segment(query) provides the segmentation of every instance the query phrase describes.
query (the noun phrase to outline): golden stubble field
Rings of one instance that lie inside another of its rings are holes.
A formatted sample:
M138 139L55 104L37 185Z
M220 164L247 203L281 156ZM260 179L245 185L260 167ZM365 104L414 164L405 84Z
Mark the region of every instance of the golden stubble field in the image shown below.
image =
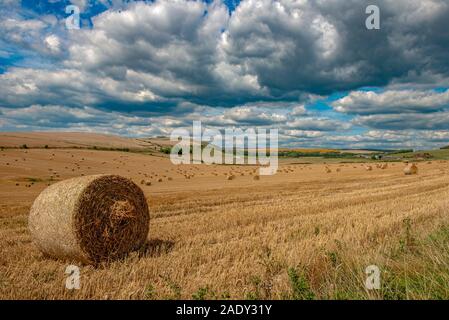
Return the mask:
M374 167L373 171L366 171L363 164L327 164L332 172L326 173L325 164L294 164L282 161L278 175L253 180L255 166L240 166L172 165L168 158L126 152L62 149L6 149L0 152L0 299L139 299L244 298L280 299L290 297L291 285L288 273L289 267L306 271L309 285L320 298L338 298L348 285L363 297L376 298L376 294L364 290L365 267L372 264L384 265L404 235L404 221L408 221L416 235L424 236L449 221L449 168L447 162L437 161L419 163L419 175L404 176L402 163L391 163L385 171ZM145 191L151 211L150 232L147 247L123 260L97 267L81 266L81 290L65 289L66 266L77 261L58 261L45 258L33 244L27 228L27 216L33 200L50 183L71 177L99 173L112 173L131 178ZM342 267L350 271L345 282L336 279ZM229 174L235 176L233 180L226 179Z

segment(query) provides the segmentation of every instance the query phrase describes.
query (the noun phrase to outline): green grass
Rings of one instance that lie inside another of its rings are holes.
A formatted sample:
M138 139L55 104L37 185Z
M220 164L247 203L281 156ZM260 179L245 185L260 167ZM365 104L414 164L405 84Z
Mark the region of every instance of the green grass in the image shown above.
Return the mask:
M315 295L310 288L309 282L305 275L302 271L298 270L295 268L289 268L287 272L289 277L290 285L292 290L291 297L294 300L313 300L315 297Z
M359 300L371 299L394 300L445 300L449 298L449 225L439 226L430 234L419 239L415 237L412 226L409 221L405 220L403 226L401 238L393 248L385 251L381 256L368 262L359 260L350 253L341 248L331 252L325 252L321 258L318 270L313 268L313 263L305 266L286 269L290 285L290 291L282 293L281 298L286 299L297 299L301 300L316 299ZM378 290L366 290L365 285L366 276L365 268L372 264L378 266L381 273L380 283L382 287ZM263 295L258 295L259 291L255 291L252 298L264 298Z
M404 247L400 247L401 251L387 267L381 293L383 299L449 299L449 226L443 226L424 239L420 240L415 240L411 245Z
M413 152L405 153L390 154L390 156L399 157L407 159L414 158L416 155L426 153L431 154L432 158L428 160L448 160L449 158L449 149L438 149L436 150L425 150Z

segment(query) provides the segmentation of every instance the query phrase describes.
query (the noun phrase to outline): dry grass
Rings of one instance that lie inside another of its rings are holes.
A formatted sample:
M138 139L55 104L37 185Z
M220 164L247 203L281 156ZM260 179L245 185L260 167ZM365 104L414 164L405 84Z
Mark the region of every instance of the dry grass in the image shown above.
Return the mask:
M440 247L429 240L449 223L449 173L446 163L420 164L419 175L404 176L401 165L367 172L364 165L346 167L337 175L337 165L327 165L332 172L327 174L323 164L305 165L282 164L282 172L273 177L261 177L260 181L253 181L254 167L234 166L172 166L167 159L140 155L95 151L29 150L25 156L20 150L6 150L0 157L0 298L87 299L114 299L245 298L275 299L288 298L304 299L361 298L418 298L449 297L446 287L437 282L448 278L446 268L449 260L444 245L446 237L437 236ZM14 185L29 176L46 181L50 168L57 172L61 179L82 174L113 173L125 175L136 181L157 181L161 175L169 175L175 179L142 187L149 201L151 215L150 238L144 250L132 254L123 260L95 268L88 266L81 267L81 290L70 291L65 289L65 269L68 263L44 258L31 241L27 226L27 216L32 200L47 184L38 181L31 187ZM380 292L366 292L363 286L366 266L373 264L389 271ZM227 182L223 177L234 172L244 172L244 176ZM13 161L23 156L27 161Z

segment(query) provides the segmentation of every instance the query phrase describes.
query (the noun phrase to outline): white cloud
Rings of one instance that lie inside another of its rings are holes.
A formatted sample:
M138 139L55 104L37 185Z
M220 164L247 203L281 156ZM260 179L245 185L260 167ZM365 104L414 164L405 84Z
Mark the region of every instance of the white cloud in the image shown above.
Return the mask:
M429 90L425 91L411 90L388 90L383 92L365 91L355 91L344 97L332 103L333 108L338 112L356 114L379 114L411 112L434 112L449 106L449 90L442 92L438 92Z
M60 42L59 38L55 35L50 35L45 38L45 42L48 49L53 53L59 53L61 48L60 47Z

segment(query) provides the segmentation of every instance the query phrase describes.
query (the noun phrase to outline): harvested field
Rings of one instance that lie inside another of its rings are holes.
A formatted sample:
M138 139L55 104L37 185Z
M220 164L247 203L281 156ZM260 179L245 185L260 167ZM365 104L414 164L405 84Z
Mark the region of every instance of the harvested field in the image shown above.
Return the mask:
M254 180L254 166L240 166L172 165L167 158L124 152L64 149L4 149L0 155L0 299L157 299L228 298L232 299L331 298L387 298L396 282L391 282L383 291L369 292L364 289L365 268L373 264L401 273L401 261L407 259L409 272L417 271L424 275L449 261L437 251L428 254L436 260L425 266L414 254L414 248L429 235L449 224L449 162L419 163L419 175L404 176L402 164L367 171L364 164L294 164L283 162L276 176L260 176L260 180ZM131 179L142 188L148 200L151 215L150 236L145 248L119 261L94 267L81 265L81 290L65 290L65 270L69 262L45 258L33 243L27 226L28 212L33 201L46 186L62 179L90 174L118 174ZM295 274L306 281L307 287L298 294L291 285ZM417 293L411 289L404 298L429 298L431 288ZM237 178L230 180L223 178L231 175ZM332 171L326 174L326 166Z

